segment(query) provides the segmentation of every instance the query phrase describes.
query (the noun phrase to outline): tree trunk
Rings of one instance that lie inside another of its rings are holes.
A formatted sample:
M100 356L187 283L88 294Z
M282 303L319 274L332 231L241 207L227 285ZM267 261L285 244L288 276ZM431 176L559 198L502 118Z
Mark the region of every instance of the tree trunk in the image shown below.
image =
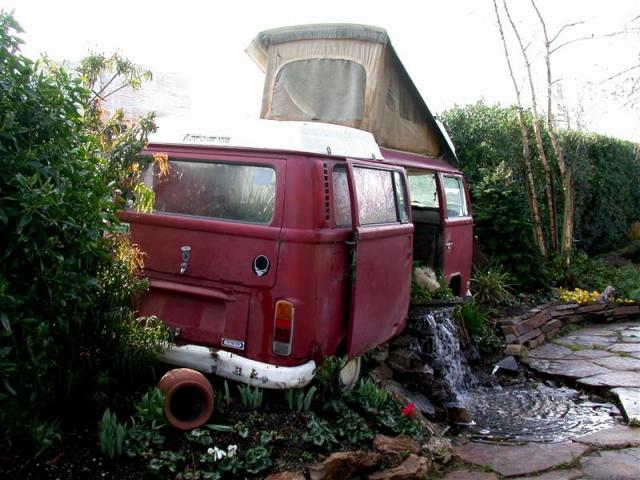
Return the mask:
M536 94L532 77L531 67L528 56L520 35L513 21L507 6L506 0L503 0L504 8L510 23L518 41L525 62L531 94L533 115L533 127L540 160L543 168L545 179L545 193L549 218L549 226L551 246L552 251L556 252L559 250L558 245L558 237L557 218L554 191L554 181L552 173L545 151L540 128Z
M574 216L574 195L571 174L566 164L561 146L555 131L553 123L552 102L552 85L551 64L550 60L551 52L551 47L547 31L546 24L534 0L530 0L537 15L542 27L545 41L545 60L547 72L547 129L550 136L560 172L563 193L564 209L562 236L560 248L562 253L570 253L573 248Z
M513 71L497 5L496 0L493 0L499 31L503 45L506 59L511 78L516 94L518 110L518 117L521 133L523 148L523 164L528 197L531 209L534 234L534 239L541 255L545 258L547 254L536 193L535 181L531 164L531 154L528 129L526 125L520 94L520 90L517 84Z

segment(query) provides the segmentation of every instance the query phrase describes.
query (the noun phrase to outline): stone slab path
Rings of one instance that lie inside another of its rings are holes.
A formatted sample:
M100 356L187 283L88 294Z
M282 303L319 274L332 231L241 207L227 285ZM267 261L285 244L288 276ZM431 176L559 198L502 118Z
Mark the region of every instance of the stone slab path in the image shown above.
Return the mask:
M513 445L482 443L468 443L454 448L454 455L458 460L484 470L483 472L473 471L465 478L464 474L469 470L459 470L450 473L443 478L451 480L466 478L489 479L495 472L499 477L535 480L562 480L587 479L598 480L613 479L617 480L640 479L640 429L621 425L616 426L576 438L568 442L549 444L531 443L524 445Z
M533 349L520 359L530 368L546 375L575 382L579 385L609 391L618 398L627 422L637 428L620 424L561 443L549 444L532 443L521 445L482 443L468 443L455 447L454 456L465 465L445 476L447 480L506 478L518 480L627 480L640 480L640 319L636 321L617 324L591 325Z
M632 423L640 422L640 320L636 321L613 324L592 325L559 337L530 351L522 361L532 369L544 374L575 381L580 385L611 390L618 398L627 421Z

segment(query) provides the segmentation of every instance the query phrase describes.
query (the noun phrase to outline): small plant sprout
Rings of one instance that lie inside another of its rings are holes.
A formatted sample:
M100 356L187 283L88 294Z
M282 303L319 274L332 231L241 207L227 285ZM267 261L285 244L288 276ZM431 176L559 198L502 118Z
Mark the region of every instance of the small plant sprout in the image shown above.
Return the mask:
M238 385L238 389L240 394L241 402L244 407L255 410L259 408L262 404L263 398L263 391L256 387L252 387L248 385Z

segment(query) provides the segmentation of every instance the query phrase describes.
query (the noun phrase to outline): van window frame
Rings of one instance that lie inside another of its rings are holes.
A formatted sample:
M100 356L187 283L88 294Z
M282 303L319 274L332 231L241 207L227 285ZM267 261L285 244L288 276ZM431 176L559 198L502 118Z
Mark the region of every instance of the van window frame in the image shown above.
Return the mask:
M442 198L444 205L444 212L447 219L454 219L467 218L471 216L469 206L469 202L467 196L465 179L460 175L456 175L447 173L442 173L441 178ZM451 215L449 212L449 203L447 195L445 182L447 178L456 179L460 188L460 194L464 215Z
M395 225L402 225L411 223L410 200L408 192L406 173L404 168L390 165L374 165L354 160L350 160L345 165L350 194L350 198L352 217L352 227L371 228L381 227ZM358 168L388 172L391 178L391 183L394 200L394 204L395 220L390 222L374 223L361 223L360 214L360 204L358 200L358 193L353 176L353 170ZM395 179L397 174L401 180L401 184L403 188L404 204L406 218L402 218L400 212L400 204ZM355 211L356 217L353 216Z
M192 147L178 150L175 146L169 146L165 148L153 146L142 155L149 158L149 163L153 163L153 155L159 153L168 155L170 163L173 160L200 163L211 163L261 167L272 169L275 173L275 194L271 219L268 223L237 220L208 216L168 212L136 212L135 205L127 209L139 215L150 215L155 217L193 219L198 221L215 222L230 225L245 225L249 227L280 227L282 223L284 196L281 183L285 181L286 173L286 158L275 155L259 156L249 153L225 152L208 152L200 147Z

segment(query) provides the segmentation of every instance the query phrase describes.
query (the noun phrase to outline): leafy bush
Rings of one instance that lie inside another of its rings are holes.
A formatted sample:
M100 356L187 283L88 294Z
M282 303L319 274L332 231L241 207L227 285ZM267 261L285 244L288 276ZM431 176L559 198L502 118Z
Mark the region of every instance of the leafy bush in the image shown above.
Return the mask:
M0 13L0 154L0 324L0 422L3 426L0 445L41 442L37 449L56 439L52 421L67 410L77 418L92 401L108 398L108 392L99 392L103 388L114 388L116 375L120 384L136 381L136 374L147 371L164 337L160 328L146 328L136 323L130 304L131 297L145 287L135 276L140 263L138 252L132 249L120 229L113 192L130 174L129 168L153 126L150 118L141 124L121 121L118 129L101 129L99 101L90 91L88 78L82 75L75 78L62 69L45 61L35 63L20 54L19 26L9 13Z

